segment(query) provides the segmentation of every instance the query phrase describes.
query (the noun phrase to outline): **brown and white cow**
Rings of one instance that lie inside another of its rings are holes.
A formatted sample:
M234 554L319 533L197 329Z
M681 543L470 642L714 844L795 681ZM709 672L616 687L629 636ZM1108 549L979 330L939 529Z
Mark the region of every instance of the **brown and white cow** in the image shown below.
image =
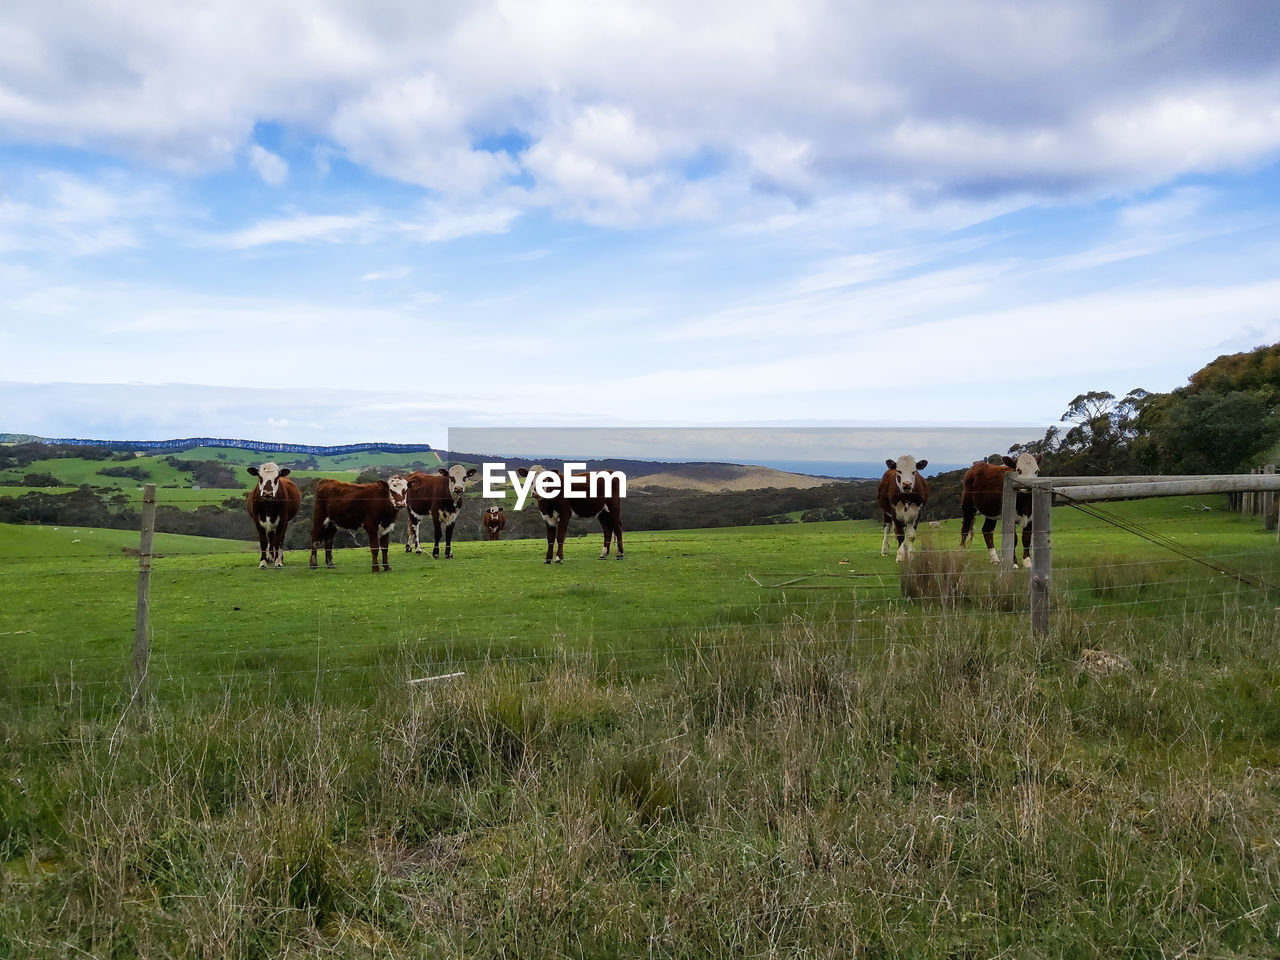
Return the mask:
M1038 474L1042 455L1023 452L1015 459L1004 455L1001 464L991 464L984 461L975 462L964 475L962 482L962 513L961 548L967 546L973 536L973 526L977 512L985 517L982 531L992 564L999 563L999 557L993 542L993 531L1002 512L1003 485L1005 475L1013 470L1021 478L1031 478ZM1029 491L1020 491L1015 494L1016 528L1022 532L1023 566L1030 566L1030 549L1032 496Z
M297 515L301 502L301 494L298 487L288 477L290 470L268 461L257 467L247 467L248 474L257 477L257 483L247 493L246 506L259 537L261 554L259 569L266 569L269 563L280 569L283 564L283 545L288 524Z
M506 525L506 519L503 506L490 505L483 516L482 524L486 535L486 539L492 541L499 540L502 531Z
M917 461L913 456L903 455L896 460L888 459L884 462L888 468L882 477L878 489L877 502L881 510L884 529L881 556L887 555L891 527L896 534L898 545L896 559L899 563L913 554L917 523L930 494L928 483L919 471L927 466L928 461L924 459Z
M606 489L607 479L603 477L596 478L595 488L587 490L589 497L566 497L563 490L563 475L558 471L541 471L535 467L533 473L553 473L560 478L559 492L552 496L543 496L538 492L536 475L532 490L537 506L547 526L547 550L544 563L551 564L563 562L563 547L571 517L575 514L584 518L598 517L602 529L604 539L600 560L609 556L611 541L616 535L618 560L624 559L622 535L621 498L616 488ZM522 478L528 477L530 471L519 467L516 474Z
M317 549L322 541L325 547L326 567L333 568L333 542L339 528L350 529L363 528L367 534L372 557L372 570L379 573L378 552L381 548L383 570L390 570L388 554L390 535L398 513L405 505L407 483L404 478L394 476L387 480L358 484L329 479L319 481L315 489L312 525L310 567L317 569Z
M465 486L478 474L476 469L455 465L448 468L440 467L436 473L415 472L407 478L408 535L406 542L406 552L422 553L419 537L419 523L429 517L433 520L434 534L433 558L438 558L442 527L445 537L445 559L452 559L451 544L455 522L460 511Z

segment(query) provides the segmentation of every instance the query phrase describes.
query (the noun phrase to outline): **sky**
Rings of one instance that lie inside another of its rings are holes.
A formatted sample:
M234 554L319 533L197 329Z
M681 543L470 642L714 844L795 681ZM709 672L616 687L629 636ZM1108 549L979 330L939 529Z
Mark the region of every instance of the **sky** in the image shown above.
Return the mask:
M219 436L312 443L445 441L449 428L497 426L1048 425L1084 390L1173 389L1211 358L1280 339L1280 5L1270 1L945 0L912 3L719 0L394 2L48 3L16 0L0 11L0 431L116 439Z

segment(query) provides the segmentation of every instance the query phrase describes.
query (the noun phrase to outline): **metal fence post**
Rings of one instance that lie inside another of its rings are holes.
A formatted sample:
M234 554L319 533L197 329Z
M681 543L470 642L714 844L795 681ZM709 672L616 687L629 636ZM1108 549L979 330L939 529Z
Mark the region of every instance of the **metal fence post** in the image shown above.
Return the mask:
M1017 471L1007 469L1003 478L1001 524L1001 542L1000 565L1004 570L1017 565L1016 493L1013 488L1013 482Z
M1032 567L1030 581L1031 626L1033 634L1042 635L1048 632L1050 623L1050 592L1052 572L1051 551L1051 519L1053 492L1051 488L1040 487L1032 491Z
M133 655L133 686L132 697L136 700L144 694L149 660L149 590L152 561L153 540L155 528L156 484L147 484L144 488L141 521L140 559Z

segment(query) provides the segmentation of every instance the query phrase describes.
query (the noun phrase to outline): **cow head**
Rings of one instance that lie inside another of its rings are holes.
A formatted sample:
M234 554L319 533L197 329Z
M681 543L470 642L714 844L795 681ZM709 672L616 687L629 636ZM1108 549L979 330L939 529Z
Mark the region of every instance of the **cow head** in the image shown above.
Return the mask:
M270 499L274 498L278 492L280 479L289 475L291 471L287 468L280 468L274 461L263 462L259 467L248 467L247 472L258 479L257 487L259 496Z
M504 514L504 508L500 506L492 505L488 508L488 512L493 518Z
M459 502L464 492L466 484L472 481L478 473L477 469L455 464L448 468L440 467L437 472L447 479L449 490L455 502Z
M917 461L912 455L903 455L896 460L888 459L885 462L889 470L895 471L895 481L897 489L903 493L910 493L915 489L917 473L927 467L928 461L924 459Z
M408 488L407 480L397 475L385 481L379 481L387 490L391 502L394 507L398 509L404 507L406 503L406 496Z
M1024 451L1015 459L1007 455L1002 457L1002 461L1005 466L1015 470L1019 479L1029 479L1037 476L1042 458L1041 454L1033 455Z

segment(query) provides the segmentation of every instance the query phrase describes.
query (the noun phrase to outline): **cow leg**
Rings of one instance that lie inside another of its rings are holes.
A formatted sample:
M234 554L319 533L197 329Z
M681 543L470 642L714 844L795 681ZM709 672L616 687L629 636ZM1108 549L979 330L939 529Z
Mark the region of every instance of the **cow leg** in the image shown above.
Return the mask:
M891 527L894 521L890 515L884 513L883 517L884 529L884 534L882 544L881 556L887 556L888 552L890 533Z
M1031 566L1030 549L1030 542L1032 530L1031 517L1019 515L1016 521L1018 526L1021 530L1021 537L1023 549L1023 556L1022 565L1028 568Z
M982 534L992 563L999 563L999 556L994 547L993 532L997 523L997 518L993 517L985 517L982 528Z
M417 521L415 516L411 510L407 509L407 528L405 548L406 553L412 552L417 533Z
M962 521L960 547L963 548L967 547L973 536L973 529L977 511L971 500L966 500L962 502Z
M905 538L906 540L906 526L903 521L894 518L893 524L898 546L896 557L896 562L902 562L906 557Z
M323 530L323 525L321 519L318 515L313 515L313 519L310 538L311 542L311 548L309 568L313 570L317 569L317 552L321 541Z
M381 535L376 521L368 521L364 528L366 533L371 554L371 565L373 573L378 573L380 570L378 559L378 552L380 543Z
M272 538L273 542L274 564L276 568L282 568L283 564L283 547L287 526L283 520L277 527Z
M563 547L572 514L571 509L565 509L564 513L560 518L556 531L557 544L556 549L556 563L563 563Z
M604 510L598 515L598 519L602 528L603 534L603 547L600 559L607 559L610 549L613 532L613 525L612 518L608 511Z
M268 533L260 523L255 523L260 541L260 558L259 569L266 569L268 564L269 538Z
M439 547L442 535L442 528L438 514L433 512L432 518L433 522L434 541L432 555L432 559L438 559L440 554Z
M382 559L383 571L390 571L389 558L388 554L392 529L394 525L390 525L384 530L379 530L380 538L379 536Z
M454 528L457 519L449 521L444 530L445 538L445 559L452 559L451 545Z
M552 563L554 554L557 525L549 520L546 525L547 529L547 547L546 556L544 561L547 565Z
M334 543L338 529L336 525L330 525L326 531L324 540L326 568L335 569L335 564L333 558L333 549Z
M917 531L917 523L914 521L909 521L904 524L905 545L900 545L898 560L909 558L914 555L914 543ZM903 552L905 547L905 555Z
M613 522L616 545L616 555L618 560L624 559L623 544L623 529L620 514L616 514L611 511L611 517Z

